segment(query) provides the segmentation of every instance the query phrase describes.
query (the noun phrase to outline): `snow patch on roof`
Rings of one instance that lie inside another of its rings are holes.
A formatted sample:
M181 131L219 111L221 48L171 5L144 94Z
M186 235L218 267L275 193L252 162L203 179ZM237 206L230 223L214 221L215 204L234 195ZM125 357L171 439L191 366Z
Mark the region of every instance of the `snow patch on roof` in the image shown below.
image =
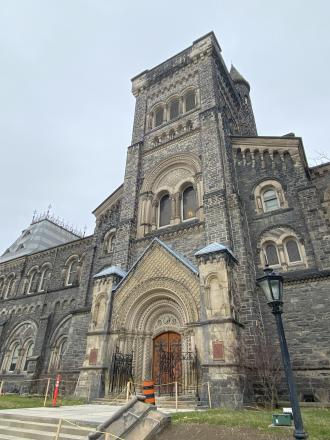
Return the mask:
M224 252L229 254L237 261L236 257L234 255L231 250L227 247L219 243L215 242L210 244L198 251L194 254L196 257L209 254L214 253Z
M117 275L123 278L124 277L127 275L127 272L126 272L119 267L115 266L111 266L102 270L93 276L93 278L97 278L102 277L113 275Z

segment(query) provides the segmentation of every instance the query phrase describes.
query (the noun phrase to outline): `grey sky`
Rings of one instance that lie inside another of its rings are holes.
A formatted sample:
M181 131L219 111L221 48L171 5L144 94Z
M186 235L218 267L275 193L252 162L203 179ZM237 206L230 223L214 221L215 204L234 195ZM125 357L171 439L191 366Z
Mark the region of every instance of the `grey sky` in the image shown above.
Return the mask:
M292 131L303 138L308 158L316 157L318 151L330 154L328 145L330 86L329 78L330 60L330 4L327 0L302 1L294 0L178 1L157 2L153 1L69 0L0 0L0 178L0 255L30 222L34 210L44 211L51 202L55 214L81 228L87 225L87 233L93 232L94 218L90 212L122 182L127 148L130 142L134 108L130 79L141 71L154 66L188 46L196 39L211 30L215 32L220 43L227 66L232 62L251 84L251 94L259 135L281 135Z

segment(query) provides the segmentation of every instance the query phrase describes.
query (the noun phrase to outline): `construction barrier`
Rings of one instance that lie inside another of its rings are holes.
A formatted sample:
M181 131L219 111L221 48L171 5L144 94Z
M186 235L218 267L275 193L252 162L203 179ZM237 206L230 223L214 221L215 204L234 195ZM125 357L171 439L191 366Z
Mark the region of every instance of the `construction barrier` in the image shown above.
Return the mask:
M155 405L155 398L154 381L149 380L145 380L143 383L143 393L146 398L145 401L146 403Z

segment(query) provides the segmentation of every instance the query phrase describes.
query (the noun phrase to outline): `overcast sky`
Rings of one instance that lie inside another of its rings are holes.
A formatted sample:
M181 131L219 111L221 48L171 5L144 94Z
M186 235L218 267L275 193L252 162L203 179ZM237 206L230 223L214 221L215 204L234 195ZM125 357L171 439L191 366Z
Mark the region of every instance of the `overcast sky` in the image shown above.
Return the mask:
M134 108L130 79L141 71L154 66L187 47L197 38L212 30L219 40L227 66L233 63L251 84L251 94L259 135L282 135L292 131L303 138L306 152L311 164L319 152L330 154L328 145L330 90L329 70L330 64L330 3L326 0L303 1L293 0L229 0L134 1L90 0L0 0L0 201L0 255L31 221L34 209L42 213L51 203L54 214L83 229L86 224L88 234L93 232L94 218L90 212L122 182L127 147L130 143Z

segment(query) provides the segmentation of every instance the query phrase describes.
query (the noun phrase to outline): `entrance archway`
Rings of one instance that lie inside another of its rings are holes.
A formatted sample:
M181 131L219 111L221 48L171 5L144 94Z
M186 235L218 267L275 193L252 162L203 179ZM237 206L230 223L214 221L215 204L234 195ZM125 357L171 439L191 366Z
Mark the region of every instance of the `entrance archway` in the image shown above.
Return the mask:
M181 383L182 373L182 358L181 335L173 331L170 331L162 333L153 339L153 378L156 384L158 384L157 391L161 394L168 394L173 392L174 388L174 382Z

